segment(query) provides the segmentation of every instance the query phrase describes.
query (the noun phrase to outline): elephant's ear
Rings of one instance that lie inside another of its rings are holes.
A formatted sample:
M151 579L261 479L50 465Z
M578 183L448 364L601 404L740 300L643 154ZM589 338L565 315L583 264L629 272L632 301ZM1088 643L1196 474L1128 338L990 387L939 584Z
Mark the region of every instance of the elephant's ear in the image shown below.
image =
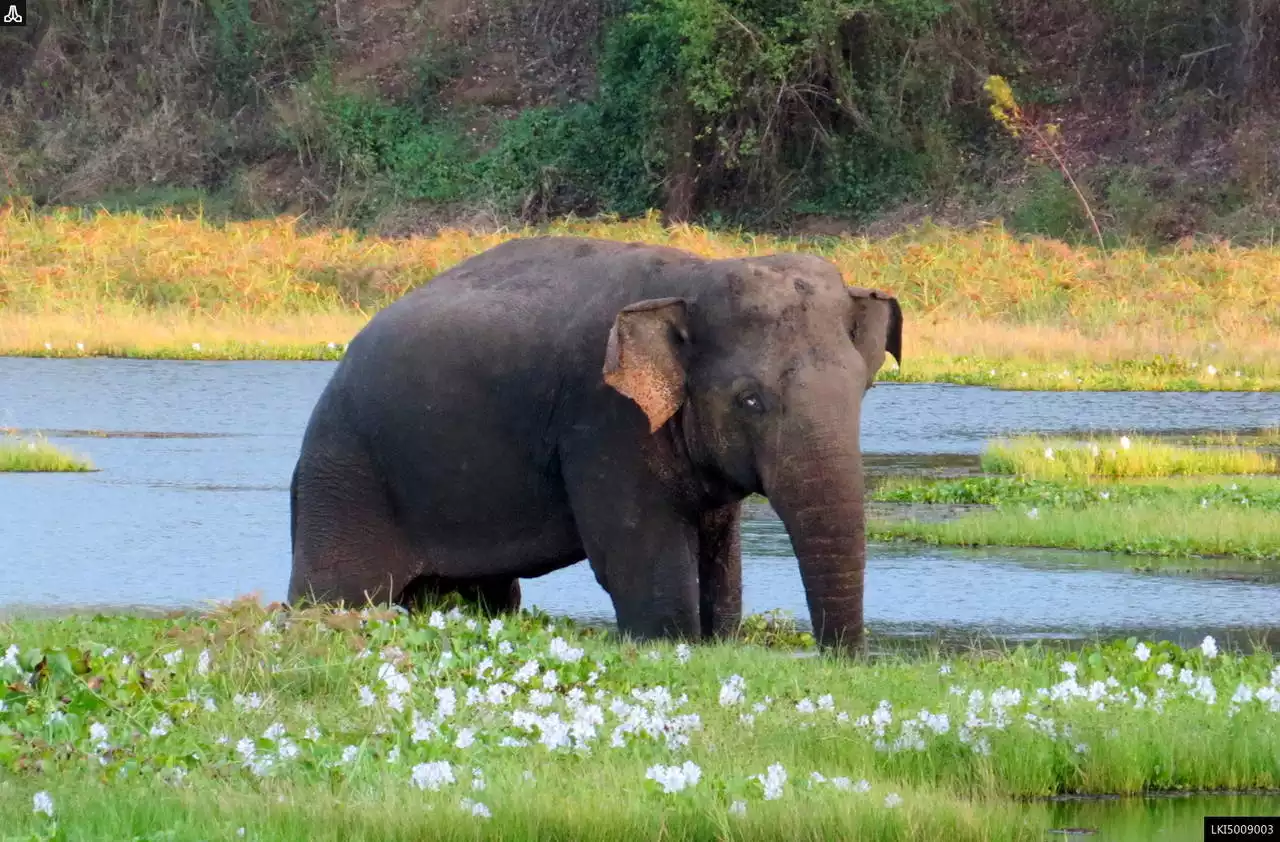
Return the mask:
M876 374L883 364L886 352L890 354L901 364L902 360L901 344L902 316L900 306L895 297L878 291L864 288L850 287L849 292L854 305L852 340L866 362L868 375L867 388L871 387Z
M655 432L673 416L683 402L685 393L685 373L679 348L688 341L687 318L687 300L679 298L661 298L632 303L618 313L609 335L603 372L604 382L636 403L647 415L651 432Z

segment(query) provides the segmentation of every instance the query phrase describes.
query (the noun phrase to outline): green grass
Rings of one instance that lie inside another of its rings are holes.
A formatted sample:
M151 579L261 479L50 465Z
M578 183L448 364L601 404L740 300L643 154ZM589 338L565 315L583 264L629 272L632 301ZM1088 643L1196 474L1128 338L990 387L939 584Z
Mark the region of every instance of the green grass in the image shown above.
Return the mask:
M1225 446L1280 446L1280 426L1263 428L1255 431L1239 433L1235 432L1218 432L1194 435L1188 438L1191 443Z
M1011 474L1044 479L1163 477L1191 475L1248 474L1272 473L1280 469L1280 463L1275 456L1240 447L1196 448L1168 444L1152 438L1123 436L1112 438L1082 441L1031 435L989 444L982 456L982 467L987 473Z
M879 539L907 539L942 545L1047 547L1138 554L1177 559L1199 556L1227 556L1265 562L1280 561L1280 518L1275 511L1204 509L1182 505L1143 503L1130 506L1093 506L1079 511L1053 508L980 512L937 524L910 520L870 524L869 536Z
M970 233L928 226L889 238L788 238L660 224L656 214L631 221L562 219L537 227L483 234L453 229L405 239L363 236L349 230L307 230L285 218L214 224L203 218L55 211L44 214L11 205L0 211L0 288L10 292L0 313L0 354L66 357L93 355L181 359L333 359L376 311L467 258L514 237L539 234L580 235L672 245L713 259L800 250L822 255L836 263L849 283L891 290L904 307L904 368L887 365L878 376L886 382L941 382L1036 390L1211 390L1252 391L1280 389L1280 349L1271 304L1280 286L1280 249L1222 247L1163 253L1121 248L1103 254L1049 240L1022 240L995 226ZM1230 298L1217 294L1226 282L1236 291Z
M1132 640L1092 645L1075 654L1041 648L852 661L821 655L810 659L743 643L701 646L637 645L540 616L507 617L501 629L457 615L443 623L390 611L269 613L245 601L195 619L67 618L0 623L0 641L13 641L0 664L0 810L9 839L220 839L291 839L552 838L569 839L1042 839L1051 811L1016 799L1066 792L1096 793L1276 787L1280 782L1280 673L1273 656L1152 645L1142 661ZM520 728L511 717L518 710L578 723L578 746L538 743L555 725ZM664 793L647 769L696 763L701 779L682 792ZM446 761L456 781L431 792L412 784L415 766ZM758 779L774 763L787 771L781 797L768 801ZM43 791L53 800L54 818L32 812L33 797ZM439 716L437 689L454 690L457 709ZM725 689L733 675L746 677L740 700ZM482 802L493 818L476 817L461 799ZM528 746L502 746L503 738L528 739ZM1251 699L1230 701L1243 683ZM468 705L469 690L491 699Z
M1172 503L1202 507L1243 507L1280 512L1280 478L1190 477L1117 481L1076 481L1044 480L1005 476L980 476L949 480L889 480L870 493L871 499L884 502L1036 507L1051 506L1078 508L1094 505L1109 506L1149 502Z
M0 472L85 472L95 470L91 462L84 458L54 445L39 437L27 439L6 435L0 437Z
M872 500L910 504L981 505L995 507L942 522L902 521L870 523L868 529L873 538L916 540L940 545L1049 547L1147 555L1175 561L1182 568L1190 557L1224 557L1263 562L1280 561L1280 478L1187 477L1117 481L1032 479L1020 476L983 476L955 480L886 482L871 493Z

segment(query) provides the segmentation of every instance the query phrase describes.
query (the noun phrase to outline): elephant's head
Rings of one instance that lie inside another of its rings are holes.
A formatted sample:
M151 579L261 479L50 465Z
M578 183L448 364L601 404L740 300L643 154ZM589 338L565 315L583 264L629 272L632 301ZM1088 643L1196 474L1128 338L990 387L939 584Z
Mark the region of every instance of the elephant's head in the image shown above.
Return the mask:
M604 370L605 382L640 405L653 432L675 418L699 473L737 496L763 492L783 519L798 558L816 638L824 644L857 647L862 643L865 564L864 484L859 439L861 402L889 352L901 363L902 314L896 298L872 290L846 287L835 265L815 256L787 254L702 264L713 277L697 297L638 301L618 313L609 339Z

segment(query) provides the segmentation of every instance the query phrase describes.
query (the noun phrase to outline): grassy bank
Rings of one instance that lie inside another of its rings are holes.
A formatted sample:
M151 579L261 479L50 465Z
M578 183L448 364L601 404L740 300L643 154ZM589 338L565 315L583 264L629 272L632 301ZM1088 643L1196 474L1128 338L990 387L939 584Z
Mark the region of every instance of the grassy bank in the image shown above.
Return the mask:
M0 435L0 473L9 472L82 472L95 470L92 463L87 459L58 447L41 438L22 438L6 435Z
M1247 448L1227 445L1200 448L1176 445L1141 436L1123 436L1101 440L1084 441L1037 436L1021 436L1011 440L993 443L983 451L982 466L985 471L996 474L1011 474L1040 479L1079 479L1099 478L1120 479L1136 477L1158 478L1175 476L1275 473L1280 467L1280 461L1275 456Z
M905 368L881 371L882 381L937 381L1033 389L1209 389L1252 390L1280 388L1280 318L1269 304L1280 294L1280 249L1221 246L1152 253L1137 248L1102 252L1046 240L1021 241L996 228L973 233L927 228L887 239L829 238L802 241L714 232L692 227L664 228L653 219L623 223L563 220L541 229L480 234L451 230L408 240L362 238L348 231L304 232L283 219L213 226L198 220L122 215L36 214L12 210L0 214L0 353L57 356L94 355L213 359L333 359L373 312L461 260L512 237L544 232L666 243L715 258L805 248L835 260L851 283L892 290L906 309Z
M1151 789L1269 788L1280 785L1280 670L1269 653L1242 654L1126 641L1067 654L1038 648L926 658L886 657L859 664L823 656L806 660L755 646L636 646L528 614L493 623L456 614L409 617L390 611L270 613L246 601L198 618L154 620L103 617L16 622L0 628L7 650L0 664L0 756L9 784L0 788L0 813L12 817L9 832L71 838L227 838L239 832L251 839L566 838L693 838L1043 839L1050 813L1012 799L1065 792L1130 793Z
M1198 448L1169 445L1137 436L1081 442L1026 436L991 444L983 453L982 464L988 475L960 480L887 482L872 493L873 500L898 503L989 506L993 508L937 523L914 520L872 523L872 537L965 546L1033 546L1129 553L1165 558L1182 567L1190 557L1225 557L1266 562L1280 561L1280 477L1239 475L1277 471L1274 456L1235 446Z

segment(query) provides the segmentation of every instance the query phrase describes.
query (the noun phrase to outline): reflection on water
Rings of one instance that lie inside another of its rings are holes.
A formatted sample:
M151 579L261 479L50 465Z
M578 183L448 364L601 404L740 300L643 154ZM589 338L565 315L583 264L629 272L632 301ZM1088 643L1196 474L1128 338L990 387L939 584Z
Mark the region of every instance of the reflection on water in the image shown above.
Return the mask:
M1203 816L1280 817L1280 795L1215 794L1211 795L1167 796L1136 798L1096 798L1063 800L1032 808L1048 810L1052 827L1061 831L1072 830L1076 833L1052 833L1046 838L1062 840L1080 839L1101 842L1146 842L1151 839L1166 842L1203 842Z
M188 606L256 591L266 599L283 598L288 576L288 482L309 412L333 369L330 363L182 362L0 358L0 426L70 433L66 444L90 457L103 470L91 475L7 475L0 480L0 606L136 605ZM866 613L873 633L913 636L1009 635L1020 638L1132 633L1197 640L1206 632L1223 639L1261 633L1276 625L1277 589L1265 582L1142 575L1110 557L1030 550L946 550L903 545L870 547ZM1280 395L1267 393L1023 393L948 386L884 385L869 392L863 423L863 444L871 477L906 471L959 475L977 469L975 456L986 437L1013 430L1067 431L1109 428L1141 431L1256 428L1280 423ZM748 611L784 607L803 620L808 612L787 535L765 509L745 527L745 600ZM611 605L585 564L525 583L526 603L585 619L612 620Z

